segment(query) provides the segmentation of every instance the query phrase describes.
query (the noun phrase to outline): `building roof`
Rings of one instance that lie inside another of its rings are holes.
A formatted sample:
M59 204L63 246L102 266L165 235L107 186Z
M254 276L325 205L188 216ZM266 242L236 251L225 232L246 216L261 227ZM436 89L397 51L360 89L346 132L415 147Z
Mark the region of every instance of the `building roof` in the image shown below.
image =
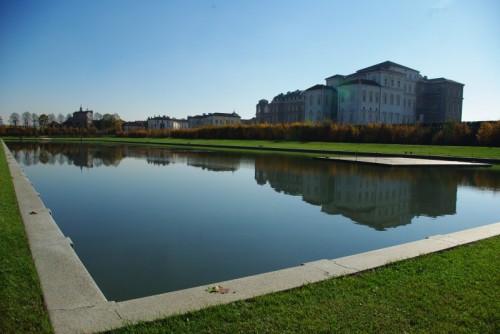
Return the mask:
M232 113L217 113L218 112L214 113L204 114L202 115L188 116L188 119L197 119L210 117L214 116L229 117L241 118L239 115L234 112Z
M319 84L316 85L311 87L305 90L306 91L320 90L325 89L334 90L334 88L330 86Z
M334 75L329 77L324 80L326 80L335 78L339 78L341 79L345 78L345 75L336 74Z
M304 94L304 91L300 90L297 90L292 92L288 92L285 94L281 93L274 97L272 101L272 102L277 101L281 101L287 99L293 100L298 98L302 98Z
M147 119L149 120L170 120L171 118L167 116L155 116L153 117Z
M387 70L391 67L396 67L401 68L407 70L415 71L415 72L419 73L419 71L390 61L386 61L381 63L368 67L358 70L356 73L368 72L382 70Z
M369 85L380 87L380 85L374 81L365 79L356 79L348 81L347 81L340 84L338 85L341 86L354 85L358 84Z
M424 82L433 83L442 82L446 82L450 83L457 84L464 86L465 84L452 80L444 78L445 77L441 77L439 78L428 79L424 78L423 80Z

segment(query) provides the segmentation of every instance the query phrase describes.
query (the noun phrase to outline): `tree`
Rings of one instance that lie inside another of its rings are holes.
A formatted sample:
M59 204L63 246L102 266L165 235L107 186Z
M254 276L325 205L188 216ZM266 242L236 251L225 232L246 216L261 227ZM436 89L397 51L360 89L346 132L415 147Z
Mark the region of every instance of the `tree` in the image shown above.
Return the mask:
M60 125L61 124L65 121L65 118L63 114L61 113L59 113L57 117L57 121Z
M50 124L56 122L56 115L55 117L54 113L50 113L48 116L48 123Z
M98 121L102 119L103 116L99 113L97 112L93 114L93 120L94 120Z
M46 114L43 114L39 116L38 120L40 128L42 129L47 126L49 118Z
M20 121L20 117L18 113L15 112L11 114L9 119L9 123L15 127L19 124Z
M36 113L32 113L31 115L33 127L36 128L38 124L38 115Z
M3 126L4 125L2 117L0 115L0 126Z
M27 111L22 114L22 119L24 126L25 127L29 127L31 119L31 113Z
M122 121L119 116L119 115L115 114L115 115L108 114L104 114L102 117L102 126L105 131L109 133L115 133L121 131L122 127Z

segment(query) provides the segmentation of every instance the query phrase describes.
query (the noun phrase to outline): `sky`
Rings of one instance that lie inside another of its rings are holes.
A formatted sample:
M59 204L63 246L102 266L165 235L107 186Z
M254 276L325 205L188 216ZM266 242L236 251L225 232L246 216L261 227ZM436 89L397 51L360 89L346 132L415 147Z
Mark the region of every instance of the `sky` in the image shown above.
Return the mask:
M12 112L64 115L78 110L81 106L102 114L118 114L124 121L145 120L149 117L163 115L178 118L216 112L237 113L245 120L255 116L255 107L260 99L272 100L275 95L326 83L324 79L335 74L347 75L363 68L389 60L413 69L430 78L444 77L465 84L462 121L500 120L500 0L266 0L239 1L229 0L1 0L0 5L0 115L6 125Z

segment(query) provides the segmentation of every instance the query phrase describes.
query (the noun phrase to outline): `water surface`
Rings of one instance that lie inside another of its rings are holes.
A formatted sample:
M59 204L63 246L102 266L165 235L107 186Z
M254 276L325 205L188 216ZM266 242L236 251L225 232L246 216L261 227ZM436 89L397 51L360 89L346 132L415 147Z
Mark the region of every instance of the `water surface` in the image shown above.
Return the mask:
M71 238L76 252L107 298L118 301L182 289L299 265L305 262L339 257L416 240L432 235L452 232L500 221L500 173L485 169L441 168L394 168L319 161L306 157L278 154L258 154L181 150L162 147L45 143L8 143L9 148L34 185L65 235Z

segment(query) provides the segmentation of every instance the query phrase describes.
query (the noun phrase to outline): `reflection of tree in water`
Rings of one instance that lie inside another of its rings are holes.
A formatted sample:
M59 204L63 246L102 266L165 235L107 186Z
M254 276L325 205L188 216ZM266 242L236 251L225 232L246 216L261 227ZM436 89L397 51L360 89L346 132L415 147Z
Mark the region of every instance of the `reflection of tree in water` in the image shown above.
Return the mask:
M390 168L341 163L323 162L286 155L256 155L249 158L237 153L171 150L164 147L153 147L59 143L7 143L15 159L27 165L65 163L80 167L118 166L121 160L125 158L146 159L148 163L161 166L178 163L210 171L237 171L243 164L255 165L255 180L260 185L268 184L277 192L295 196L301 196L304 201L313 205L320 206L322 211L329 214L345 216L360 224L366 225L379 230L411 223L412 218L423 215L432 217L455 214L458 187L463 186L496 191L500 191L500 172L484 169L428 168Z
M262 185L268 182L275 191L295 195L302 195L304 201L321 207L322 212L335 215L340 214L356 222L379 230L411 223L412 218L423 215L433 217L445 215L452 215L456 213L457 190L459 186L468 186L497 191L500 187L500 173L481 169L431 168L391 168L342 163L316 162L290 157L265 157L256 159L255 176L257 183Z
M113 146L101 146L89 144L55 143L45 143L32 142L28 143L8 143L9 148L17 160L27 165L35 165L39 163L52 165L56 163L73 165L79 167L91 168L103 165L108 166L118 166L124 156L121 148Z
M239 168L240 162L240 155L235 156L230 154L209 152L205 151L177 151L162 147L135 146L117 145L100 145L81 143L82 144L68 143L54 143L50 142L46 143L33 142L21 143L14 142L9 144L9 148L17 161L21 162L27 166L40 163L45 164L56 164L54 163L73 165L82 168L88 168L104 166L118 166L123 158L145 159L150 164L161 166L166 166L173 163L180 163L210 171L235 171Z

